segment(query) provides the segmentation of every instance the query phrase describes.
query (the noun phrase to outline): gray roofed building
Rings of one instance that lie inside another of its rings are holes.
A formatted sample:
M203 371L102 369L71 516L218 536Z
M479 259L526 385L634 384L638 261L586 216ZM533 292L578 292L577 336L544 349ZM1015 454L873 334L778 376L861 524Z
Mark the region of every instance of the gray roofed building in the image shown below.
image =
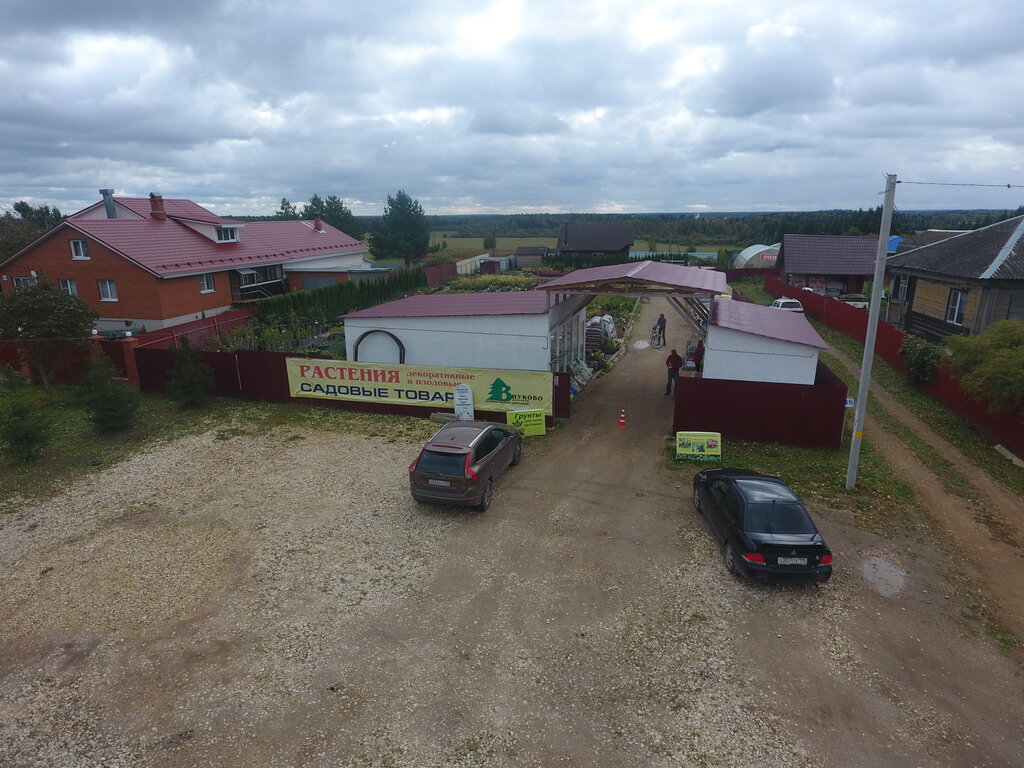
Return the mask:
M888 267L893 279L887 320L898 324L909 332L936 342L953 333L979 334L993 322L1006 319L1024 319L1024 216L1019 216L975 230L956 234L905 252L899 252L888 259Z
M779 256L780 270L785 273L800 274L827 274L869 276L873 274L878 242L878 238L874 236L847 236L786 234L783 238Z
M777 271L786 283L795 287L808 287L821 295L834 296L845 293L863 292L865 282L873 276L878 244L878 236L847 236L788 234L783 237L777 263Z
M634 242L634 231L631 225L616 225L568 223L561 227L556 248L559 254L571 254L575 253L588 255L595 254L605 255L620 254L628 258L629 250Z

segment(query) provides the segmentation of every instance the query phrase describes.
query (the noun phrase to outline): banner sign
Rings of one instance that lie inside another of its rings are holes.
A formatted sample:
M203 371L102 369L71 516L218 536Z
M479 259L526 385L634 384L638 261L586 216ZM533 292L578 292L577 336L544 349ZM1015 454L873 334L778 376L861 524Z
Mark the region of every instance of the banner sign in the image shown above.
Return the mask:
M545 414L543 410L538 409L536 410L528 410L512 411L507 414L507 423L515 427L525 436L542 435L546 435L546 429Z
M676 458L680 459L717 461L721 459L721 434L714 432L676 432Z
M363 363L320 359L286 358L290 396L296 397L426 406L455 409L455 386L465 383L472 391L475 408L486 411L510 411L526 409L541 409L545 415L552 415L553 397L553 376L551 372L514 370L440 367L378 363Z

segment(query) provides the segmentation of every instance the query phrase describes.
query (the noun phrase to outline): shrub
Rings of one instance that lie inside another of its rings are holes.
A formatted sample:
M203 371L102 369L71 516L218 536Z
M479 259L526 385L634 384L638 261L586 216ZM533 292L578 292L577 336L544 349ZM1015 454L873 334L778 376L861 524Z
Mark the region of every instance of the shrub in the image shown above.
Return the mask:
M201 361L200 351L189 344L187 338L183 337L180 341L180 347L175 350L175 366L167 386L167 395L181 407L196 407L202 405L213 390L214 382L212 369Z
M127 384L111 380L120 373L106 355L101 352L96 352L90 358L87 366L80 379L82 404L95 430L103 434L129 429L134 425L141 406L141 395L135 388Z
M960 375L960 383L963 389L977 398L988 400L990 413L996 413L1004 409L1024 413L1024 328L1024 323L1016 319L994 322L983 332L976 336L953 336L946 340L952 352L952 362Z
M0 406L0 446L12 461L28 462L37 458L41 450L51 441L53 434L53 420L50 413L38 399L32 397L28 384L8 366L0 374L4 396Z
M468 276L457 277L448 282L449 291L458 293L465 292L500 292L529 290L538 284L539 280L533 277L516 275L489 275L480 274Z
M913 383L932 383L939 363L944 355L942 349L920 337L908 334L900 349L900 354L905 360L905 365L908 379Z

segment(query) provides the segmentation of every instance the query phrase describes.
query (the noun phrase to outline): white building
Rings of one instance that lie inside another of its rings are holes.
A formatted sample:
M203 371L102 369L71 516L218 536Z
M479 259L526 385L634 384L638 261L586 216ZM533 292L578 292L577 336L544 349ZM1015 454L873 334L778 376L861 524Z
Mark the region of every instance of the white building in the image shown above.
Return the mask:
M791 312L733 300L727 301L716 299L712 305L705 344L703 378L811 385L815 383L819 350L828 350L828 346L802 313Z
M344 315L347 358L351 361L520 370L563 371L584 358L586 296L569 296L560 301L540 291L416 295Z

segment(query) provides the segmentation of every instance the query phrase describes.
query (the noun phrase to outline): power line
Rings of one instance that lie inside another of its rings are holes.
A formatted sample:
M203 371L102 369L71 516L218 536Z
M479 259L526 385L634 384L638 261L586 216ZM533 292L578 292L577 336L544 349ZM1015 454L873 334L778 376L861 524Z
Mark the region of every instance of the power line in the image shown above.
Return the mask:
M974 187L1015 188L1024 188L1024 185L1012 184L991 184L969 183L932 182L909 181L897 180L897 184L909 184L922 185L945 186Z

